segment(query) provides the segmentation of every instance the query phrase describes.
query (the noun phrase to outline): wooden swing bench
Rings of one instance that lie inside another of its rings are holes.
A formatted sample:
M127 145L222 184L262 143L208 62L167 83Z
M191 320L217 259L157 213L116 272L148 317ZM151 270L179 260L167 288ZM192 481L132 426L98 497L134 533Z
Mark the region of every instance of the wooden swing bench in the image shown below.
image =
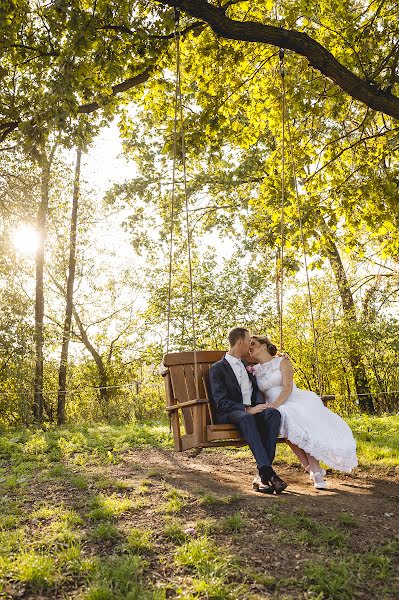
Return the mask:
M209 383L209 369L211 365L222 358L226 352L219 350L214 351L196 351L199 399L197 397L194 369L194 352L169 353L165 355L163 363L167 369L163 374L165 379L166 401L166 409L170 415L175 451L182 451L194 448L229 446L242 446L246 444L239 431L234 425L215 423ZM334 396L321 396L325 404L330 400L334 399ZM285 442L282 437L277 442Z

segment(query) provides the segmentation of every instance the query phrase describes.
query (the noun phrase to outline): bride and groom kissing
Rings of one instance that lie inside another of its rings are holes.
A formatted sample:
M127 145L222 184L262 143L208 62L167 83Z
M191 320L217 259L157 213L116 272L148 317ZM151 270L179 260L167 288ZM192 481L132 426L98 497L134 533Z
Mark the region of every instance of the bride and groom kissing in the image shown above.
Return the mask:
M318 395L310 391L297 389L293 379L293 368L289 357L284 354L278 355L276 346L265 336L251 335L244 327L236 327L230 331L228 337L230 349L221 360L212 365L209 373L211 393L216 412L216 422L234 424L238 428L256 460L259 476L253 483L262 493L281 494L288 484L280 478L272 467L278 437L283 437L300 460L316 489L326 489L327 485L324 479L325 472L320 466L320 459L331 468L349 472L357 465L356 444L350 428L342 418L325 407ZM255 366L250 365L242 358L249 354L258 362Z

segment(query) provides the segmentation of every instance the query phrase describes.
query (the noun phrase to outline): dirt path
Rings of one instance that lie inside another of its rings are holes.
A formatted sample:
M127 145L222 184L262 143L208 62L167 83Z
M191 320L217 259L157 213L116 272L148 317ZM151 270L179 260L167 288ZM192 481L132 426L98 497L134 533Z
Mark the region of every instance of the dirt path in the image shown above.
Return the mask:
M196 456L191 453L177 453L153 449L133 451L125 460L120 473L122 477L129 469L129 462L151 471L159 472L161 478L173 485L192 492L197 488L205 488L218 495L239 494L241 498L239 504L263 506L265 502L278 502L282 500L294 508L303 509L314 507L331 514L341 511L353 512L361 518L372 520L371 527L378 526L399 533L399 473L394 469L388 471L380 469L358 470L351 475L329 472L327 476L329 490L317 491L309 482L306 473L298 466L289 466L283 463L275 465L276 471L289 484L287 490L279 497L260 494L252 490L251 483L256 471L252 459L227 455L221 452L205 451Z

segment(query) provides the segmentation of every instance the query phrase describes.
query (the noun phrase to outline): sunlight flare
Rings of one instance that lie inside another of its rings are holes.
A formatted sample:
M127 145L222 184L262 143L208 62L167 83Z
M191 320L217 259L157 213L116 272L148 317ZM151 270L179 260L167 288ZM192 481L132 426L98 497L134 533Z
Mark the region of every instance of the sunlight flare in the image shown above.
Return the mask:
M31 256L35 255L39 245L40 240L40 236L38 232L32 225L28 224L23 224L13 231L12 238L13 244L15 248L18 252L27 256Z

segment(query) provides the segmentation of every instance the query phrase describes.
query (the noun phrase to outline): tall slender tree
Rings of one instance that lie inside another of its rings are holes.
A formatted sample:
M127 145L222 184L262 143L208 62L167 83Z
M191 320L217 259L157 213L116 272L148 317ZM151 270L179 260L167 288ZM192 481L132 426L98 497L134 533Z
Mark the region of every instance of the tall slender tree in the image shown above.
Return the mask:
M56 148L54 144L48 154L44 145L40 152L39 158L41 173L41 192L36 224L39 235L39 243L35 258L36 283L35 286L35 354L36 352L35 364L33 413L34 419L40 424L43 420L43 409L44 405L43 396L43 382L44 360L43 352L44 340L44 310L45 306L44 279L45 247L50 188L51 167Z
M57 424L62 425L65 421L66 382L69 344L71 335L71 328L73 309L73 298L76 264L76 250L77 236L78 208L80 193L80 179L82 148L80 143L77 149L72 201L72 208L70 226L70 234L69 255L66 298L65 320L64 321L61 352L58 381L59 387L58 391L57 412Z

